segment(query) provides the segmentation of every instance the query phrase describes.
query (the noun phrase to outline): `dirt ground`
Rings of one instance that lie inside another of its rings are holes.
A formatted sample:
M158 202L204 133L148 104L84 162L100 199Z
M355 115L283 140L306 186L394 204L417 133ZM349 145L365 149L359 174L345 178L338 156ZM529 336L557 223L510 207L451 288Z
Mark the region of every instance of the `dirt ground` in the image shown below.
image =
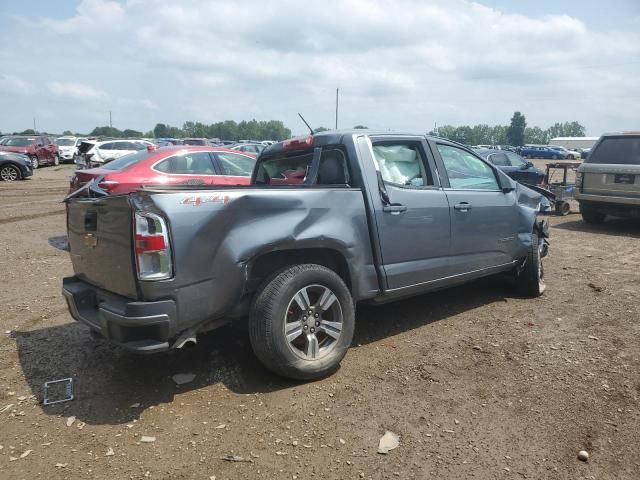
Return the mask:
M90 337L86 328L71 320L60 292L62 278L73 273L67 253L56 248L65 232L63 198L72 166L41 168L32 180L0 185L0 270L2 274L0 326L0 479L138 478L173 479L315 478L564 479L640 479L640 223L611 220L598 227L584 225L578 213L552 218L551 250L545 264L547 291L540 299L519 299L502 279L491 279L385 306L358 308L355 340L339 371L324 380L297 384L272 375L253 356L245 333L227 328L210 333L190 350L145 357L134 356ZM43 382L68 377L75 379L75 400L46 408L42 404ZM387 429L400 435L400 446L386 455L377 454L378 441ZM176 373L195 373L194 381L180 386L171 379ZM591 454L587 463L576 458L582 448ZM225 456L239 456L245 461L224 461Z

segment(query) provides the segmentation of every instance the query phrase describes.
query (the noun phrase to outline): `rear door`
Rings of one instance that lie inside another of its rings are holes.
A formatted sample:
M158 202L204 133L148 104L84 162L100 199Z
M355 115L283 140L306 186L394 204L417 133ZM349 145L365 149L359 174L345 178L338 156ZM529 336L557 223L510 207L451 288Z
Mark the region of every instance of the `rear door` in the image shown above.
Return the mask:
M514 246L516 242L514 227L517 223L514 194L504 194L499 185L498 180L493 168L488 163L464 149L450 144L436 143L439 169L443 182L448 182L444 190L450 206L451 226L451 258L453 274L457 275L474 272L511 263Z
M238 153L224 152L214 152L214 156L217 175L211 179L213 184L248 184L256 162L256 158L251 156Z
M614 196L633 198L640 198L640 136L632 135L604 136L590 153L586 161L580 168L583 173L582 192L593 195Z
M388 291L433 282L449 275L450 222L447 198L438 180L434 162L423 138L394 136L367 137L363 136L358 139L359 152L365 164L373 164L382 182L381 188L371 191L381 255Z
M50 154L45 145L43 137L35 137L35 149L38 159L41 164L48 164L51 160Z

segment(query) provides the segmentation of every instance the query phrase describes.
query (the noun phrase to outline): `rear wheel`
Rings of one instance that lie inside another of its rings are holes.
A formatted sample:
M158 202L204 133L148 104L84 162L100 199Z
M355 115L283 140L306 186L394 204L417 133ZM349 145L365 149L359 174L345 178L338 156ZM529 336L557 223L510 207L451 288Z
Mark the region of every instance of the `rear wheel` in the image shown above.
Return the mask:
M595 207L591 205L582 203L580 207L581 214L584 222L590 224L600 224L605 220L606 214L600 211Z
M544 277L544 269L541 256L544 244L544 240L539 238L536 233L531 233L532 242L523 267L520 272L516 274L516 288L524 295L531 297L538 297L542 295L546 289Z
M38 168L39 166L39 161L37 157L35 155L31 157L31 165L34 170Z
M558 215L565 216L569 214L570 212L570 205L568 202L560 201L558 202L557 202L555 206L556 214Z
M3 165L0 169L0 179L8 182L18 180L21 178L21 173L18 167L11 165Z
M289 267L267 280L258 292L249 319L249 334L254 353L266 367L276 373L293 379L308 380L319 378L335 370L346 353L352 341L355 319L355 309L351 295L343 280L333 271L322 266L313 264L304 264Z
M555 160L559 159L558 158L558 155L554 155L556 154L552 155L552 159Z

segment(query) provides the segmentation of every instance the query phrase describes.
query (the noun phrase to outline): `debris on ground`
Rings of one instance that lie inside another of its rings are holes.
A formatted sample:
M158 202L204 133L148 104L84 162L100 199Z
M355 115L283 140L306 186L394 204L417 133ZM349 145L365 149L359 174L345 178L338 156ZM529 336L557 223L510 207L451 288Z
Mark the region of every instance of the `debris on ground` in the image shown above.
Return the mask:
M250 459L246 459L240 456L232 455L227 455L219 458L222 460L230 462L252 462L254 461Z
M187 373L181 373L179 374L175 374L172 378L173 380L177 385L181 385L186 384L191 382L195 379L196 375L197 374Z
M156 441L156 437L150 436L143 436L140 438L140 442L145 443L152 443Z
M66 423L67 427L68 427L72 426L76 419L76 417L75 416L71 416L66 419Z
M399 441L400 437L395 433L390 431L386 431L384 435L380 438L379 442L378 453L383 454L387 454L391 450L396 449L399 445Z
M583 450L582 450L578 452L578 459L584 462L588 461L589 457L589 453L587 451Z

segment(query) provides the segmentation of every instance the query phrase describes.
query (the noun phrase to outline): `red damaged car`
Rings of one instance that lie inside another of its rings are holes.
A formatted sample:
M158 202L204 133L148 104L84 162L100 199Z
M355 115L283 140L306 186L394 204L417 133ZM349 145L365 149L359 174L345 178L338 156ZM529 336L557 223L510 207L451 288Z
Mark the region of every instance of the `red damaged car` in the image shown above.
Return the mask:
M125 155L98 168L77 170L71 180L70 193L79 189L91 181L99 179L98 187L111 194L132 192L143 186L162 185L248 185L256 159L253 155L218 147L194 146L172 146L145 150Z

